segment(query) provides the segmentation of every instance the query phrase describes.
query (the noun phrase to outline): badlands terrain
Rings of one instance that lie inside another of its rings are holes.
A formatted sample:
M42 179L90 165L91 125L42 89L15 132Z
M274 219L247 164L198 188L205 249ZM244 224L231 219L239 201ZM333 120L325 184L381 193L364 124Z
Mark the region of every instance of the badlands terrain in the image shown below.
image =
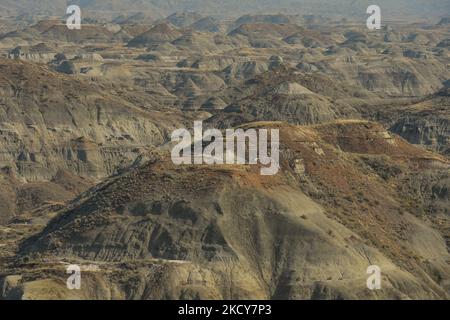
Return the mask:
M218 17L218 1L205 8L200 1L192 1L194 11L175 1L178 11L174 13L161 1L131 1L127 9L119 2L90 1L80 30L68 30L63 17L66 1L45 2L38 9L26 1L0 1L0 299L450 299L450 18L441 15L450 12L448 1L436 1L422 10L417 7L404 9L405 15L418 17L412 22L393 10L379 31L366 28L364 4L359 19L342 18L345 7L357 13L360 3L339 8L305 2L305 9L319 14L291 14L265 6L272 13L247 13L253 1L243 1L242 16L235 12L236 1L230 1ZM261 176L259 165L173 165L170 156L172 131L190 127L201 119L207 128L280 129L280 171L274 176ZM68 290L66 268L73 263L82 267L82 289ZM382 289L370 290L366 287L367 266L378 265L382 272Z

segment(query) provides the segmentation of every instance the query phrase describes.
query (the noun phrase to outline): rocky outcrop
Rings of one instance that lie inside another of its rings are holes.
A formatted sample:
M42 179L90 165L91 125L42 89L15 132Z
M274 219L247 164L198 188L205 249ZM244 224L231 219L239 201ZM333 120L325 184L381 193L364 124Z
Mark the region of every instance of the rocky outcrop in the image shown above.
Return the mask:
M423 116L419 115L414 115L403 117L393 125L390 129L393 132L400 135L411 143L423 145L431 149L444 154L450 155L450 119L445 119L431 115L429 116Z

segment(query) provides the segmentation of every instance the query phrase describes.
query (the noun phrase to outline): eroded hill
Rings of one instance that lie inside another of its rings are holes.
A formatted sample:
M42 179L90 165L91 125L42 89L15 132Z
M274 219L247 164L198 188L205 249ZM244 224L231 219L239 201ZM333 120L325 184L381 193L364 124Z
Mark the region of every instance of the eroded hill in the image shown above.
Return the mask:
M59 214L39 233L21 244L18 257L9 260L9 273L20 272L23 278L5 294L21 294L28 297L47 295L47 284L58 294L54 298L65 298L63 277L64 263L68 261L98 265L99 270L88 275L95 292L83 290L76 294L84 298L135 298L139 299L180 298L246 299L265 298L301 299L370 298L448 298L449 255L447 241L449 237L448 206L441 211L427 212L428 202L439 196L448 202L448 195L437 192L437 186L448 185L448 159L413 146L374 123L359 121L340 121L317 126L293 126L280 123L249 123L246 128L271 127L281 129L281 174L270 177L260 177L258 168L250 166L174 166L163 152L154 154L148 164L107 180L89 191ZM366 290L365 271L371 263L382 267L385 290L377 294ZM412 187L421 182L420 200L407 189ZM44 272L35 273L36 264Z

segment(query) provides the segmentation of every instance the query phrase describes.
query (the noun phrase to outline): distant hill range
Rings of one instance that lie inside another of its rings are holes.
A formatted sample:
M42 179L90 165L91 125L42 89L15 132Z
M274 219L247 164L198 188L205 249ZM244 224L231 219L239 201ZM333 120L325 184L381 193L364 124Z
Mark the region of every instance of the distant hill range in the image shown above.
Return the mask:
M73 1L67 0L0 0L0 16L28 14L33 15L38 14L63 15L68 4L78 4L83 8L91 11L120 14L124 12L152 12L155 17L162 17L175 12L186 11L195 11L202 14L230 16L242 15L244 13L294 13L344 17L355 19L366 19L365 9L374 2L367 0L236 0L116 0L77 0ZM398 19L412 17L423 19L430 18L434 19L443 17L450 12L450 1L446 0L378 0L377 4L382 8L382 15L387 19Z

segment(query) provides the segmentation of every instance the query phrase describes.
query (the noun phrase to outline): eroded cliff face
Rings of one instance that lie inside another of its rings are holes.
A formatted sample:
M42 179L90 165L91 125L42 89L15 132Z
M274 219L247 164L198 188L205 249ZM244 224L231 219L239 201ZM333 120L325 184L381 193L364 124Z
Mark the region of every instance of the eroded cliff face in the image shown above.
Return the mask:
M60 185L51 182L59 179L61 183L70 183L74 179L84 179L86 188L136 162L143 153L166 142L170 132L176 128L183 127L189 116L184 116L176 110L164 112L147 110L158 104L153 98L139 102L143 107L139 108L115 91L111 85L80 78L71 77L53 72L46 67L25 61L0 59L0 168L2 168L0 197L2 198L1 223L6 223L10 217L32 211L48 201L61 202L71 200L78 192L66 192ZM34 201L34 205L30 206L22 205ZM63 171L68 175L60 175Z
M406 102L400 105L383 105L372 108L368 111L371 115L370 117L384 124L390 131L399 135L411 143L421 145L426 148L449 156L450 148L450 96L448 88L443 88L432 95L422 98L418 101Z
M413 116L401 119L391 127L391 131L400 135L410 142L415 144L419 144L441 153L448 155L450 154L450 119L446 119L432 116L431 117L416 115L418 116L411 115Z
M148 99L147 109L137 107L105 84L70 77L52 72L45 68L31 63L15 60L0 60L0 144L1 148L0 167L10 166L22 177L30 181L50 180L59 169L65 169L79 176L101 178L111 175L118 169L132 163L143 151L166 142L171 129L180 127L184 121L179 112L173 111L166 114L156 111L149 111L151 104L155 105L154 100Z

